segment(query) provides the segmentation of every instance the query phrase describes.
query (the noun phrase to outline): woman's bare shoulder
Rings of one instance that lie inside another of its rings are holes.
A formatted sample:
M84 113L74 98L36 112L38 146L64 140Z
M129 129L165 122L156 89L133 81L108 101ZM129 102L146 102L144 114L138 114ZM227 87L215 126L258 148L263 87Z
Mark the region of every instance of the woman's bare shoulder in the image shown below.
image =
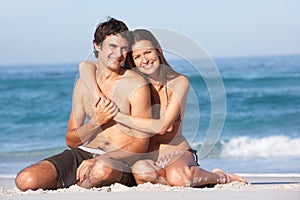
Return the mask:
M167 77L169 84L174 85L180 84L181 85L186 84L184 85L189 85L190 83L188 76L185 75L177 72L171 68L167 71Z

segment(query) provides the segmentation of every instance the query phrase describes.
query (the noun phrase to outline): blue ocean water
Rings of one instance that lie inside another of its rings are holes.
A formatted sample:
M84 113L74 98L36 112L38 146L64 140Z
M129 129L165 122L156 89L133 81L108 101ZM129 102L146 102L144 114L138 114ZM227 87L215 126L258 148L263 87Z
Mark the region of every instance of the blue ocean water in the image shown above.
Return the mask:
M224 126L215 146L207 157L201 158L200 163L203 168L210 170L216 166L235 173L300 173L300 56L293 56L259 57L215 59L214 62L220 72L226 92L226 116ZM72 91L78 72L76 63L69 64L23 66L0 66L0 136L1 140L0 151L0 176L13 176L23 168L44 158L59 152L66 148L65 135L72 99ZM184 122L184 134L195 149L200 150L211 118L211 97L206 84L201 74L196 73L192 65L186 61L173 60L169 62L176 70L189 76L191 83L191 90L188 99Z

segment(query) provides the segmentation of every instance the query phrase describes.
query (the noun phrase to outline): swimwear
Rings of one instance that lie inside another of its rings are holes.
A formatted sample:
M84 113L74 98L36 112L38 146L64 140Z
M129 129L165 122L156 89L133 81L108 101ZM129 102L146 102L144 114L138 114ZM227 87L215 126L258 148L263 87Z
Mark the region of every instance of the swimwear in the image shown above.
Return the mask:
M135 179L131 170L131 166L126 163L127 162L122 162L123 166L123 172L121 180L118 182L125 185L129 187L137 186L137 184Z
M156 161L156 165L160 167L160 168L164 168L168 166L173 159L173 158L181 155L185 152L187 151L185 150L180 150L182 149L178 150L177 150L170 153L166 155L165 155ZM199 166L197 152L196 150L190 148L190 149L186 150L189 151L193 154L195 161L197 165L198 166Z
M89 159L93 158L93 154L82 150L78 148L74 148L76 149L66 150L60 153L45 159L46 160L51 162L55 167L57 172L58 178L59 183L61 188L66 188L71 186L72 185L76 184L77 180L76 179L76 175L77 169L83 161Z
M43 159L50 162L55 166L58 176L58 180L61 188L66 188L77 183L76 175L77 169L84 160L90 159L105 153L105 152L99 149L94 149L81 146L79 147L74 149L68 150L66 150L60 153L50 157ZM123 174L121 180L118 182L127 186L135 186L136 184L130 167L127 163L123 162L122 161L123 167Z

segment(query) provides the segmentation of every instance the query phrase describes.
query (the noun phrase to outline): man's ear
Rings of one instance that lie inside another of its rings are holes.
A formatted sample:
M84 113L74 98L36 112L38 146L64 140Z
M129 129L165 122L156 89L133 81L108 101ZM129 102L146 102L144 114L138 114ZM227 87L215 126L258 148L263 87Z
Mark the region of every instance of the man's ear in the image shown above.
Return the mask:
M94 45L94 49L97 51L100 51L101 49L101 45L94 42L93 45Z

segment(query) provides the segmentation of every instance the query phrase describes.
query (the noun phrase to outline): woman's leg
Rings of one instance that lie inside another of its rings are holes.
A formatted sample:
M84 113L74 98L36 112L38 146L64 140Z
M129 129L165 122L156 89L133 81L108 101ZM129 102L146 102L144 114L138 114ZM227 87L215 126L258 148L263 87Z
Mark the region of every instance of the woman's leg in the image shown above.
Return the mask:
M90 188L97 187L108 186L114 183L119 183L122 178L123 173L123 163L119 161L109 158L100 158L96 159L90 159L82 162L84 163L90 162L93 164L88 166L88 169L85 174L84 180L81 181L76 184L78 185L85 188Z
M211 172L205 170L199 167L195 161L192 153L186 150L182 155L174 159L166 168L166 180L168 185L176 186L180 186L201 187L206 185L215 184L219 184L228 183L234 181L239 181L243 183L247 181L236 175L230 174L225 172L220 169L216 169Z

